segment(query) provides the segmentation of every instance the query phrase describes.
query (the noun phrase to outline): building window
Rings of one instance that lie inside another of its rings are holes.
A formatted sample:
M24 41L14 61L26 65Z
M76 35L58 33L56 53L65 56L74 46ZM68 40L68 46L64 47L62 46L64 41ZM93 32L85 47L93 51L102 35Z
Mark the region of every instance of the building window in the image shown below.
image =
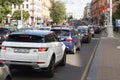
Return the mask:
M23 3L22 8L24 8L24 4Z
M28 9L28 4L26 4L26 8Z
M18 9L20 9L20 5L19 4Z
M16 5L14 5L14 8L16 8Z

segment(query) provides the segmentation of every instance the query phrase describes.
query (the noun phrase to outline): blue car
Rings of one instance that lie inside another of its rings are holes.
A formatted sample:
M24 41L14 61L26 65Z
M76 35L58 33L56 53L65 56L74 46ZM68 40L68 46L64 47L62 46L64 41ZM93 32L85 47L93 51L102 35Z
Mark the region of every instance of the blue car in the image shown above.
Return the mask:
M52 26L51 31L54 31L60 40L63 41L66 46L66 48L67 52L71 52L71 53L75 54L77 49L78 49L80 50L81 46L81 40L76 30L72 28L66 27L53 27Z

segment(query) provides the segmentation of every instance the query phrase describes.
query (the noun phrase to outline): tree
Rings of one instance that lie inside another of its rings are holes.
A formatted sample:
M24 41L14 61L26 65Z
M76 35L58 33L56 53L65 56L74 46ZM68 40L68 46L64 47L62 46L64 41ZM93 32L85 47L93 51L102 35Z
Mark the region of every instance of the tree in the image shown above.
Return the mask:
M2 19L5 19L7 15L7 14L11 13L12 7L11 5L14 4L18 5L24 2L24 0L0 0L0 24L2 21Z
M20 20L21 18L21 10L17 10L13 13L12 18L16 20ZM28 19L30 15L28 12L29 11L22 10L23 17L23 21L29 20Z
M53 22L58 24L64 21L66 14L66 9L64 3L63 3L59 1L55 1L55 3L54 1L51 9L50 8L51 14L50 15L53 20Z
M115 25L116 19L120 19L120 4L118 4L116 9L115 13L113 13L112 21L113 19L112 23L113 22L114 29L117 29L118 32L118 28L114 27L117 25Z

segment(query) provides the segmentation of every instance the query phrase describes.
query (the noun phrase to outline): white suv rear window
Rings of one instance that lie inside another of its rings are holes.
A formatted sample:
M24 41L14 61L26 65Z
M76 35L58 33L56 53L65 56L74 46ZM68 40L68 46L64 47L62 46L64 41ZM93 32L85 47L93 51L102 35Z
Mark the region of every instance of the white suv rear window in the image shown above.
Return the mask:
M17 35L10 35L6 40L6 41L15 42L38 42L41 43L39 42L43 43L44 42L44 38L40 36L34 35L30 35L21 34Z

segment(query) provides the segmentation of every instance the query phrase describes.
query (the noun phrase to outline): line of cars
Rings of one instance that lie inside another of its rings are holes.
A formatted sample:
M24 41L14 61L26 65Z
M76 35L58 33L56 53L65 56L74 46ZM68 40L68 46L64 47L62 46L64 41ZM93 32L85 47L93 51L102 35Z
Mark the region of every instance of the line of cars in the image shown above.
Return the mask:
M87 33L90 33L88 28L78 28L76 31L74 28L58 26L53 26L55 27L50 27L50 29L44 30L42 27L42 30L28 30L27 28L27 31L23 30L23 31L10 32L9 34L10 35L6 37L2 43L1 47L0 60L1 62L6 64L8 65L10 69L16 68L19 69L24 67L28 67L32 68L36 70L40 70L44 72L47 77L53 77L54 75L55 67L56 65L65 66L66 62L66 53L69 52L75 54L77 49L80 50L84 41L90 42L91 38L90 34ZM83 32L84 34L80 33Z
M66 62L66 48L65 44L61 41L60 40L54 32L50 31L36 31L31 30L27 31L19 31L10 33L8 37L3 41L1 46L0 61L5 64L9 66L10 69L16 68L19 69L25 67L29 67L39 71L40 70L44 72L47 77L53 77L54 75L55 66L59 64L61 66L65 66ZM4 75L0 75L1 77ZM6 79L1 79L4 80Z

